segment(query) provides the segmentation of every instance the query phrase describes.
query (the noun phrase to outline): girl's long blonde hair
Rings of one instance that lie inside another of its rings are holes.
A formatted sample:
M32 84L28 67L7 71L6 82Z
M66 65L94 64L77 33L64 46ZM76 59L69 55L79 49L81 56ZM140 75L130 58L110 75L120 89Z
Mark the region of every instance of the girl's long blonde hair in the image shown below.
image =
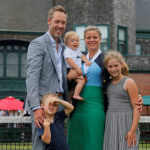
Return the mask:
M106 51L105 59L104 57L104 62L105 68L107 68L107 64L109 60L114 59L116 59L118 62L123 63L123 69L122 67L121 72L124 76L128 76L129 68L126 62L125 62L123 57L121 53L117 51L111 50L107 52Z

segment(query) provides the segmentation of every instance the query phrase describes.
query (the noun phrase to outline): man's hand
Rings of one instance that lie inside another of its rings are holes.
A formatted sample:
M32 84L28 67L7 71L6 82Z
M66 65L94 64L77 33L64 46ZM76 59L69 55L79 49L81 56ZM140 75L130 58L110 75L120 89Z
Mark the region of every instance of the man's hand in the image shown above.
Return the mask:
M45 116L44 111L40 108L38 109L37 109L33 112L34 114L34 122L36 127L39 126L37 127L41 128L40 124L44 125L43 124Z
M138 105L138 108L141 113L143 105L143 100L140 94L139 97L139 98L137 102L136 101L136 105Z

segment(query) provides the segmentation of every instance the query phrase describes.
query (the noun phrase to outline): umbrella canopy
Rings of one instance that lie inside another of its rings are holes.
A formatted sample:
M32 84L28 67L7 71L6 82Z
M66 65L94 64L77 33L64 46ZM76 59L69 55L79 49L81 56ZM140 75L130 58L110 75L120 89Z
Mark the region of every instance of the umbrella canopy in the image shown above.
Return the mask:
M7 97L3 99L0 100L0 109L3 110L18 110L23 108L23 102L18 100L13 97L9 96L10 97Z

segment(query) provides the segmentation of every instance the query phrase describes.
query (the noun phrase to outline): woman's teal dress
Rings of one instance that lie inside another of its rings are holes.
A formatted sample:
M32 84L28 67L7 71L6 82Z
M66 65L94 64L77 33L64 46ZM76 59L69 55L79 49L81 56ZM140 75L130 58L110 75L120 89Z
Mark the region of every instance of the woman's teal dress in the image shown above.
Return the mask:
M68 142L70 149L71 150L102 150L103 148L104 127L105 123L105 122L104 100L101 77L100 79L101 70L100 66L95 62L93 62L89 68L86 74L88 80L83 89L80 95L84 98L84 101L78 101L75 109L69 121L68 134ZM82 70L83 74L85 74L83 68L82 66ZM84 63L83 66L85 65Z

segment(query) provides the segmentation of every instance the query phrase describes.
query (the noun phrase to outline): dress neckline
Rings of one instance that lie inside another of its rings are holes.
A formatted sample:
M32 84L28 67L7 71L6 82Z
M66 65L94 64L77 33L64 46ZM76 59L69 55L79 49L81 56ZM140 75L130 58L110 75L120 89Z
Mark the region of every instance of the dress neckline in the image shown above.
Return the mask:
M120 83L126 76L125 76L117 83L116 84L112 83L112 80L111 83L112 85L116 85Z

